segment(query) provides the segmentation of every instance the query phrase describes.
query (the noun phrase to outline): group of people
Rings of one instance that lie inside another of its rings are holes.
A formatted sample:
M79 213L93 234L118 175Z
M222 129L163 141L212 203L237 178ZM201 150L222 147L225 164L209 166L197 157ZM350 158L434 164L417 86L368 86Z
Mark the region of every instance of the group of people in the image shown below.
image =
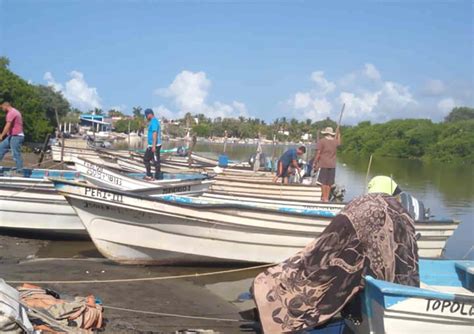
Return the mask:
M324 137L316 142L316 154L313 160L311 167L318 175L318 181L321 185L322 191L321 201L328 202L331 188L335 183L336 162L337 148L342 144L340 129L338 126L335 132L332 127L326 127L321 133ZM288 183L289 175L292 173L299 173L301 168L298 163L298 157L306 153L306 147L300 145L299 149L291 148L284 153L278 160L276 174L273 180L275 182L281 177L283 183Z
M0 160L1 162L7 152L11 150L16 166L16 171L19 172L23 169L23 160L21 150L25 137L23 127L23 118L21 112L12 106L10 102L5 101L0 104L0 109L6 113L4 128L0 135ZM144 162L146 169L146 174L145 178L150 180L162 178L161 172L160 153L162 143L161 138L161 128L160 121L154 116L154 112L150 109L145 109L145 116L149 123L148 129L147 146L144 157ZM154 174L150 171L153 164L155 170Z

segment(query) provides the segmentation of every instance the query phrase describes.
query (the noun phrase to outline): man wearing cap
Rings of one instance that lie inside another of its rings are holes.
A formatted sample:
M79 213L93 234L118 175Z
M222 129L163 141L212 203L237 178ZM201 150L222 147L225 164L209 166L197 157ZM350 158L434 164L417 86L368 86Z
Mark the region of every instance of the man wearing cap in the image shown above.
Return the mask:
M313 165L314 170L320 169L318 180L322 186L322 193L321 200L324 202L328 202L331 188L335 181L336 160L337 152L337 148L341 143L340 130L338 126L334 134L333 127L326 127L321 133L325 137L319 140L316 146L317 153Z
M300 146L298 149L294 148L289 149L282 155L278 161L276 175L272 181L275 182L281 177L284 184L288 183L289 172L289 168L292 167L299 171L301 169L298 165L298 160L297 162L298 157L306 153L306 149L304 146Z
M24 141L23 124L22 115L17 109L13 108L9 102L3 102L0 106L3 111L6 112L6 123L2 132L0 136L0 162L9 149L11 151L16 164L17 172L23 168L23 161L21 153L21 147Z
M161 175L160 152L161 148L161 134L160 121L154 116L154 112L150 109L146 109L144 113L146 118L148 122L148 127L147 148L145 152L144 158L144 162L146 169L146 174L145 179L149 180L160 179L162 178ZM151 161L153 161L155 171L154 178L151 171Z

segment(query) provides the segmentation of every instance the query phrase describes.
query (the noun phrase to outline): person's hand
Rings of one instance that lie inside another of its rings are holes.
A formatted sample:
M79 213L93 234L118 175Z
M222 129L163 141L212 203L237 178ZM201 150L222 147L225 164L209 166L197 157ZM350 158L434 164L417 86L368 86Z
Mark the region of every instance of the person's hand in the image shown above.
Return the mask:
M156 146L152 146L151 150L153 154L154 153L156 152Z

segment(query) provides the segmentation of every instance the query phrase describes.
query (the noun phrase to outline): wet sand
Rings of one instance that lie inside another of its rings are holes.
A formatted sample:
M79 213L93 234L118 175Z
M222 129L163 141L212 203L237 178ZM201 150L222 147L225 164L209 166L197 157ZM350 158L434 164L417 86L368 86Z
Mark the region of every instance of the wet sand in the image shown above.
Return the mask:
M252 271L237 274L155 281L115 283L59 284L36 284L53 289L61 294L86 296L92 294L103 301L107 321L104 333L170 333L184 329L205 329L225 333L240 333L243 322L217 321L194 319L186 319L134 313L108 309L106 305L131 309L196 316L242 320L239 314L241 307L230 302L237 298L237 291L244 292L248 287L249 278L254 277L259 271ZM224 270L233 268L216 267L212 268L123 266L117 265L100 256L91 242L65 241L50 241L12 236L0 235L0 277L7 281L60 280L98 280L179 275ZM225 283L243 280L243 285L227 288ZM219 286L215 293L212 286Z

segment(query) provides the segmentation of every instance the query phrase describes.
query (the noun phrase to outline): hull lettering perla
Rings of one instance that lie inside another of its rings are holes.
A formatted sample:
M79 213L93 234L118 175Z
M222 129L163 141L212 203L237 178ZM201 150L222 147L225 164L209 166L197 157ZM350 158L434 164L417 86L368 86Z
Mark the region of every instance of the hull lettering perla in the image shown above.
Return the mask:
M101 190L94 188L86 187L85 190L84 194L89 197L91 197L103 199L115 202L123 202L123 197L121 194L117 194L102 190Z

